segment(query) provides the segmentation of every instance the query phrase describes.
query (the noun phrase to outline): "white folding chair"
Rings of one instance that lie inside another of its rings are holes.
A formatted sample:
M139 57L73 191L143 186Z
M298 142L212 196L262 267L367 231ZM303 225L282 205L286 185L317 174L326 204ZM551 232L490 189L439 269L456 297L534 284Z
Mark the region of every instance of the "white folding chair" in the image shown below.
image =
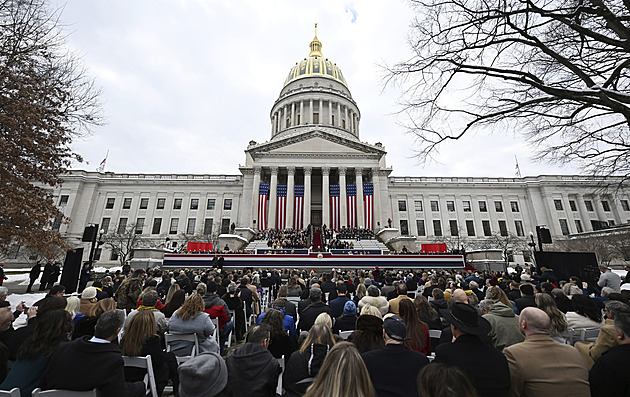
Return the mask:
M33 390L31 395L34 397L40 396L51 397L100 397L101 395L100 391L96 389L85 391L75 391L55 389L48 390L42 391L39 387ZM20 396L19 388L16 396Z
M297 305L300 301L301 300L300 297L290 296L286 298L287 300L296 304Z
M180 364L196 356L199 352L199 344L197 334L193 333L185 334L173 334L168 332L164 334L166 347L166 351L169 352L171 351L171 343L175 341L184 341L193 343L192 347L191 354L186 356L176 356L178 364Z
M590 329L581 329L580 332L580 340L585 341L593 341L597 340L600 330L599 328L592 328Z
M211 320L214 325L215 329L213 335L217 343L220 347L219 332L219 325L218 318L211 318Z
M354 331L350 330L346 330L348 331L341 331L340 330L339 335L343 340L347 340L350 335Z
M2 390L0 390L0 397L19 397L21 396L20 389L18 388L14 388L8 391Z
M281 367L281 371L278 377L278 381L277 385L276 394L283 395L283 392L282 377L285 367L285 357L284 355L280 358L276 359Z
M429 330L429 334L430 338L440 338L442 333L442 330Z
M561 335L561 336L564 340L565 345L566 344L573 345L574 343L574 328L568 328L568 329L564 331Z
M144 381L147 391L150 391L152 397L159 397L157 391L155 376L153 370L151 356L147 355L146 357L139 357L123 356L124 364L125 367L133 367L142 368L147 370L147 374Z

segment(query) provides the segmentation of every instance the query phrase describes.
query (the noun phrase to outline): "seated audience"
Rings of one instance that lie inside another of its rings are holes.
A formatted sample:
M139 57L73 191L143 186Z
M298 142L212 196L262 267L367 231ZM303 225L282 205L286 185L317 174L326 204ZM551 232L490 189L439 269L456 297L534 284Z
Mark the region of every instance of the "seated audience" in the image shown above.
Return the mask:
M337 290L337 298L331 300L328 304L332 309L333 311L332 317L337 318L341 316L344 310L345 304L350 300L347 296L347 289L344 283L340 283L336 286Z
M309 296L311 304L305 308L300 316L300 320L297 328L302 331L309 331L315 320L321 313L326 313L332 318L333 313L331 308L322 302L322 292L320 288L315 287L310 289Z
M174 292L169 302L167 303L162 311L167 319L168 318L172 317L173 313L179 309L183 304L186 298L185 291L178 288L178 290ZM178 284L173 284L176 285Z
M492 328L488 335L491 340L492 346L501 351L506 347L523 341L524 337L520 331L518 323L518 317L514 314L514 310L500 301L494 302L490 299L485 299L480 302L479 306L483 313L482 317L491 324Z
M179 386L179 397L203 397L226 396L226 391L228 379L228 373L227 366L224 360L218 353L209 352L205 352L189 360L179 366L178 371L180 383Z
M381 313L381 315L385 315L389 309L389 304L386 298L380 295L380 291L376 286L370 285L367 289L367 296L363 297L359 302L358 306L359 310L364 306L368 304L377 308Z
M79 298L75 296L72 296L67 298L66 310L70 313L72 320L73 325L77 323L80 319L84 317L84 314L78 311L81 303Z
M341 342L336 344L332 348L326 357L318 374L314 382L307 390L305 397L319 397L323 396L334 397L377 397L365 364L356 348L352 343L346 342Z
M525 336L525 341L506 348L503 352L509 363L511 380L510 391L510 396L552 396L556 395L589 396L588 372L585 364L576 349L569 345L558 343L551 339L549 335L551 320L545 312L537 308L527 307L521 313L519 317L519 325Z
M70 313L64 310L54 310L39 318L32 334L21 346L17 354L17 360L12 366L5 380L0 386L0 390L10 390L15 387L18 387L22 396L31 396L33 390L38 387L43 374L50 361L53 354L57 349L61 343L68 341L68 336L71 331L72 327L71 317Z
M442 315L449 323L455 341L451 343L440 344L437 348L435 361L455 366L467 375L480 396L506 396L510 384L510 374L505 356L492 347L484 343L480 337L488 334L493 326L485 319L479 316L475 308L465 303L457 302L452 306L452 310L440 310Z
M480 397L476 390L466 375L456 367L434 362L428 365L424 366L418 375L417 381L418 397L440 397L455 396Z
M184 303L171 317L168 322L169 332L173 334L188 334L193 333L197 335L199 346L199 352L211 352L218 353L220 350L218 345L214 336L215 328L208 314L204 312L204 301L199 294L190 294ZM173 341L171 344L171 351L177 356L187 356L191 354L193 343L185 341Z
M295 339L296 328L292 317L287 314L285 310L285 305L287 301L280 299L276 299L273 303L271 308L267 310L274 309L281 312L283 316L282 323L283 327L286 332L288 332L291 339ZM267 313L263 313L257 317L257 324L260 324Z
M614 321L615 333L615 337L618 341L618 345L611 347L601 355L594 364L590 372L589 377L591 396L596 397L626 396L630 395L630 378L627 371L630 366L630 314L624 312L615 315Z
M267 324L253 326L247 336L247 343L242 347L236 350L227 357L226 361L228 372L227 392L235 397L264 396L275 396L278 380L278 376L282 370L278 362L274 357L267 349L271 339L271 329Z
M406 349L403 345L407 337L406 323L399 317L394 315L385 318L383 325L383 331L382 336L385 346L382 348L366 352L361 355L366 367L375 390L378 396L397 396L404 397L417 395L417 388L416 379L420 371L424 366L429 364L428 358L423 354L412 350Z
M288 316L278 309L268 309L268 310L262 318L259 324L266 324L270 329L270 340L267 347L270 353L276 358L280 358L284 355L286 360L296 349L293 337L288 334L284 326L284 321Z
M572 296L572 310L566 313L568 328L574 328L574 338L579 338L580 334L580 329L591 328L601 328L604 324L601 311L593 301L588 296L576 294Z
M98 300L97 297L97 292L96 288L92 287L87 287L82 291L81 295L79 312L85 316L89 316L93 308Z
M411 300L404 300L399 303L400 316L406 325L407 337L403 344L405 348L417 351L426 355L430 355L431 349L428 326L418 318L415 306Z
M525 284L521 284L519 288L521 293L521 298L515 299L515 304L517 308L519 313L526 307L536 307L535 299L534 294L535 293L533 284L526 283Z
M384 347L384 341L382 336L383 330L383 320L377 316L366 314L361 314L357 319L356 326L356 330L348 337L348 341L353 342L361 354L366 352ZM369 306L363 308L372 308L379 314L378 310Z
M549 334L552 339L564 344L564 340L561 335L567 330L568 326L565 314L558 309L556 302L551 295L544 293L536 293L535 298L536 306L543 311L549 316L551 323Z
M168 329L168 323L164 314L155 306L158 300L158 295L155 290L151 290L144 293L142 297L142 304L136 310L132 310L128 315L124 325L125 330L130 321L140 312L143 311L150 311L153 315L155 319L157 330L158 335L163 335Z
M331 330L326 325L320 324L316 324L311 327L306 338L299 349L292 354L287 362L283 375L283 387L286 391L286 397L303 396L307 388L312 384L316 377L330 348L335 344L335 340Z
M222 355L225 355L225 344L229 335L234 328L234 322L228 318L228 313L229 309L226 303L216 294L218 286L217 283L213 281L209 281L207 286L202 283L198 284L197 289L199 295L204 294L202 296L205 306L204 311L209 314L211 319L218 318L219 330L219 346ZM246 288L241 289L241 294L250 290Z
M411 300L407 295L407 286L403 283L399 283L396 289L398 295L396 298L389 300L389 312L399 316L399 307L400 301L404 299Z
M347 300L345 304L342 316L337 318L336 319L334 324L332 330L335 335L338 335L340 331L354 331L356 328L356 323L357 319L356 312L356 307L353 301Z

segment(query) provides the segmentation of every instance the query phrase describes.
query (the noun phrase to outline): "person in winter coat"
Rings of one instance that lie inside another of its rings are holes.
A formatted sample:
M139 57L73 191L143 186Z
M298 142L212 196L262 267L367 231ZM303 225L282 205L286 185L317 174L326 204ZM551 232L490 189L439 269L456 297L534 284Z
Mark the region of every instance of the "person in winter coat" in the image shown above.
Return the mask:
M29 275L29 280L30 278L29 284L27 288L26 293L30 293L33 285L40 275L41 269L41 264L39 260L31 269Z
M168 322L169 332L173 334L186 334L193 333L197 334L199 345L199 353L208 352L219 353L220 349L213 335L215 328L208 314L204 312L205 305L202 297L198 294L192 294L187 298L182 306L173 315ZM175 341L171 343L171 351L177 356L185 356L190 355L192 348L192 343L184 341Z
M116 291L117 308L126 310L128 313L137 307L137 302L142 291L142 287L143 283L141 277L132 277L123 281Z
M309 332L300 349L292 354L287 363L283 376L283 387L286 391L285 397L292 397L303 396L307 389L314 381L330 348L335 344L335 340L331 330L326 324L315 324L310 328Z
M243 300L240 298L236 284L232 282L228 285L226 293L221 297L228 307L228 308L234 312L235 319L233 319L235 326L236 337L237 341L242 341L244 338L246 330L245 312L244 307Z
M224 355L225 351L225 344L231 331L234 329L234 322L228 318L228 313L229 309L226 303L216 294L217 288L217 283L210 280L207 286L200 282L196 290L199 294L203 293L203 299L205 307L204 311L209 314L211 319L217 318L219 326L220 346L221 354Z
M514 313L513 309L507 306L501 301L494 302L488 298L480 302L479 306L484 313L482 317L486 319L492 325L492 329L488 334L491 339L492 346L501 351L506 347L524 341L524 336L520 330L518 317Z
M53 270L54 265L52 261L49 261L45 264L40 281L39 291L44 291L47 285Z
M433 288L432 294L433 300L429 302L431 306L435 311L439 313L440 310L443 310L448 308L448 303L445 298L444 293L444 291L439 288L435 288L434 290Z
M389 310L389 304L386 298L380 295L380 291L376 286L370 285L367 289L367 295L360 300L358 305L358 309L361 310L364 306L368 304L373 306L377 308L381 314L381 315L385 315Z
M343 315L337 318L332 329L333 333L336 335L338 335L340 331L354 331L356 328L357 317L356 314L356 306L352 300L348 300L344 306Z
M249 331L246 344L229 355L226 360L228 371L228 379L227 390L233 397L260 396L274 397L276 394L277 383L281 368L278 362L267 349L271 339L269 326L264 324L255 326Z
M282 358L284 355L287 360L296 349L296 344L292 336L290 336L284 328L283 322L286 317L292 318L288 316L280 309L271 308L273 309L268 309L261 319L260 324L265 324L270 327L271 334L269 343L267 347L270 353L276 358Z

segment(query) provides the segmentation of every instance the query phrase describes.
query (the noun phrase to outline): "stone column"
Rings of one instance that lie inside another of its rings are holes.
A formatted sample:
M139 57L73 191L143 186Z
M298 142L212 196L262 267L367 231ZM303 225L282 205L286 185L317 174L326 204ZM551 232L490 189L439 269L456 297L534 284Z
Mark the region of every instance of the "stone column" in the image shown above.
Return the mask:
M276 117L275 112L272 116L271 122L272 124L272 131L271 129L272 135L275 134L275 123Z
M258 215L259 193L259 188L261 176L261 167L257 165L254 169L254 173L252 195L252 205L251 220L248 220L248 223L252 222L252 229L259 229L261 225L258 225ZM252 220L256 220L256 224L253 223Z
M592 205L593 205L599 221L602 222L606 222L608 221L608 217L604 211L602 205L601 200L602 202L603 197L594 195L592 197Z
M295 181L294 183L295 167L293 166L288 166L287 189L287 201L286 212L287 210L286 219L286 228L293 228L294 218L294 191Z
M303 107L304 103L303 100L300 100L300 125L303 125L305 123Z
M350 124L348 116L348 109L346 105L344 108L344 118L346 121L346 130L350 131Z
M341 125L341 106L340 102L337 102L337 118L336 125L340 127L341 127L342 123Z
M309 124L313 124L313 99L310 99L309 104Z
M579 216L578 219L580 219L582 223L582 227L584 232L593 231L593 227L592 227L590 219L591 219L590 214L586 207L584 203L584 197L581 193L576 196L576 201L577 203Z
M324 125L323 110L323 100L321 99L320 98L319 103L318 111L319 117L318 124L320 124Z
M328 227L330 227L330 198L329 181L330 167L324 166L326 167L322 167L322 223Z
M363 189L362 168L358 167L355 170L355 176L356 190L357 198L356 196L357 223L357 227L364 227L364 210L363 193Z
M303 215L304 223L304 227L308 226L311 222L311 181L312 167L308 166L303 168L304 172L304 217Z
M333 125L332 116L332 102L330 99L328 102L329 121L329 125Z
M342 227L348 225L347 218L347 201L346 178L346 167L339 167L339 174L340 196L340 226Z
M269 204L268 227L271 228L276 228L276 218L277 196L277 185L278 167L271 167L271 179L269 195Z
M381 192L379 183L380 181L379 172L379 168L376 167L371 169L373 188L374 192L373 215L373 224L374 228L378 230L379 226L378 226L377 222L380 223L380 228L387 227L387 224L382 223L386 220L381 219Z
M296 119L295 106L295 102L292 102L291 109L291 126L295 126L296 124Z

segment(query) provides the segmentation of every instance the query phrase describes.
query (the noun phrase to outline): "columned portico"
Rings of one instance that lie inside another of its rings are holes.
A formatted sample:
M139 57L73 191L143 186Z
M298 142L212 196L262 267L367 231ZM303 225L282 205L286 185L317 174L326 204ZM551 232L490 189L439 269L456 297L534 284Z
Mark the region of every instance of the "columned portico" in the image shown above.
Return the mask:
M258 217L258 207L259 203L258 199L259 195L259 191L261 175L261 167L257 166L254 169L254 173L252 193L252 208L251 217L253 221L251 227L256 230L259 226L255 224L256 220Z
M330 192L329 185L330 167L324 166L322 169L322 224L330 227Z
M311 223L311 181L312 167L308 166L304 168L304 225L305 227Z

